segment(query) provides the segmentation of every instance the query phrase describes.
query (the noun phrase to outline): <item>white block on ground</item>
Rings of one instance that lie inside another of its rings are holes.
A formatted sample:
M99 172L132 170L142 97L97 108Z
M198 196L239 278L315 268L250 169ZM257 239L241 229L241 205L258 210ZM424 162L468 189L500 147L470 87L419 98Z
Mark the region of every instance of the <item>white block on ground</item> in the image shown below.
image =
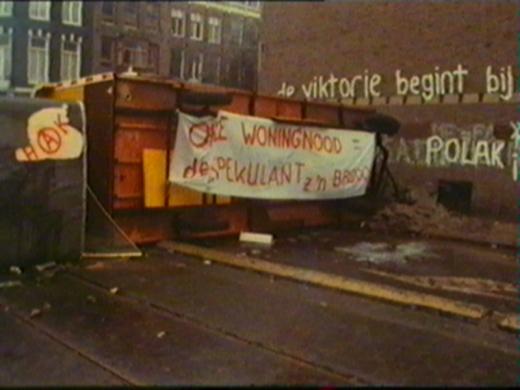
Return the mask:
M273 243L273 237L271 234L267 234L248 232L242 232L241 231L239 240L242 242L247 242L263 244L270 245Z

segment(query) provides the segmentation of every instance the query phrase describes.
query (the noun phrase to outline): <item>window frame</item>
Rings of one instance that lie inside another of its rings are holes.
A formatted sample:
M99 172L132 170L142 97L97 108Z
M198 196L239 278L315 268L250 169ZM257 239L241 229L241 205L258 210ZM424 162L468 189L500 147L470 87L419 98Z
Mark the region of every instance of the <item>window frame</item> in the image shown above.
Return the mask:
M62 23L65 25L82 26L83 20L83 0L72 0L70 1L62 1ZM74 9L75 4L78 7L75 14ZM68 7L68 12L65 11Z
M0 52L7 52L5 57L0 54L0 83L10 82L12 74L13 56L13 32L12 28L6 29L2 29L0 32L0 36L6 35L8 38L8 43L6 46L5 44L6 50L3 49L4 45L0 45Z
M81 75L81 54L82 40L80 36L75 40L67 40L65 35L62 35L60 51L60 79L63 81L67 81L72 80L79 79ZM73 77L68 78L64 76L64 63L65 63L64 59L66 52L70 53L74 53L76 57L76 69L71 72L69 68L66 73L73 73ZM75 51L65 50L65 43L75 43L76 47Z
M217 44L221 44L222 42L222 19L217 17L211 16L208 19L208 43ZM215 37L213 33L218 32L216 35L218 39L214 39Z
M231 44L238 44L236 45L241 46L243 45L244 37L244 32L245 24L244 20L231 20L231 23L232 27L230 32ZM238 34L237 41L235 41L235 35L233 34L234 26L238 26Z
M13 15L13 1L0 1L0 17L12 17Z
M170 14L172 22L172 35L175 37L185 37L186 33L186 14L184 11L177 9L172 9ZM176 28L174 31L173 27L174 19L175 21L175 25L177 28L177 22L180 22L181 29L181 33L177 33Z
M28 6L28 13L29 19L33 20L44 21L50 21L52 2L47 0L48 1L38 1L30 0ZM39 14L41 13L45 14L42 16ZM45 12L40 12L43 10Z
M203 76L203 72L204 54L202 53L198 53L192 57L192 59L190 69L190 80L193 79L197 81L198 82L202 82ZM198 78L194 75L194 67L199 68L195 70L198 74Z
M28 52L27 63L27 84L32 85L36 85L49 82L50 58L50 43L51 37L50 33L41 34L41 30L39 34L33 34L33 30L28 30L28 43L27 48ZM30 52L35 49L43 51L44 61L44 80L37 80L30 77L33 76L30 71L31 69L31 61L33 57ZM33 38L38 38L45 39L45 48L42 50L31 45Z
M203 41L204 35L204 20L202 14L198 13L190 13L190 39L197 41ZM194 29L194 25L197 25L197 23L200 27L200 37L196 35L195 34L196 29Z

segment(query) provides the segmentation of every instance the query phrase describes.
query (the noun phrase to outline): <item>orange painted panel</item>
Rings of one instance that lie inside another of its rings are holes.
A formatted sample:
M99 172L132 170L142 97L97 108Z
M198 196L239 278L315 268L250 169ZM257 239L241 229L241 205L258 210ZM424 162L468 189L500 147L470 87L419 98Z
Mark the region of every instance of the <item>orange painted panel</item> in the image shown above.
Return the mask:
M231 104L229 105L224 107L223 110L229 111L234 113L246 115L249 115L249 104L252 97L249 95L237 94L233 94L233 99Z
M115 117L115 124L116 128L122 129L123 128L129 130L150 130L152 131L157 130L166 131L168 128L168 117L164 115L159 114L151 115L133 115L118 113Z
M302 115L302 103L298 102L293 102L280 100L277 104L277 116L290 118L294 118L301 119Z
M114 195L118 198L122 198L143 197L143 181L142 168L140 164L115 164L114 171Z
M256 116L265 117L269 118L277 115L277 101L273 99L259 98L255 98L254 111Z
M142 154L144 149L158 149L167 150L167 134L163 131L151 131L129 130L118 130L115 134L115 157L118 162L139 163L142 161Z

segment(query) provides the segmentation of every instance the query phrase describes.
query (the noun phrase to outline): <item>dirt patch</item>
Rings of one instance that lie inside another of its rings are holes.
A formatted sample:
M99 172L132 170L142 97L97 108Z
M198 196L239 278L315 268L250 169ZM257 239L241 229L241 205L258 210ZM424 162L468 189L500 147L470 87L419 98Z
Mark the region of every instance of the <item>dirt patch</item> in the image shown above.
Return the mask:
M433 237L438 236L455 238L501 245L516 246L516 223L507 223L466 216L451 212L436 202L434 196L423 189L417 189L410 192L410 203L394 203L390 204L375 214L366 224L370 230L396 234L414 234Z

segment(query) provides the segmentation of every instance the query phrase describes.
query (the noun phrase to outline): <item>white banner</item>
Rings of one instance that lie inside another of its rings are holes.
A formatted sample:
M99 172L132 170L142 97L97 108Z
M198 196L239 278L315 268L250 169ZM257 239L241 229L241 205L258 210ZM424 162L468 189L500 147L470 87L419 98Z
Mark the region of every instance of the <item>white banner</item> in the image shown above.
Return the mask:
M175 146L170 163L169 181L202 192L228 196L269 199L322 199L345 198L363 195L369 181L374 158L375 144L375 134L360 131L324 129L283 124L266 119L220 111L217 117L207 117L199 118L180 113Z

